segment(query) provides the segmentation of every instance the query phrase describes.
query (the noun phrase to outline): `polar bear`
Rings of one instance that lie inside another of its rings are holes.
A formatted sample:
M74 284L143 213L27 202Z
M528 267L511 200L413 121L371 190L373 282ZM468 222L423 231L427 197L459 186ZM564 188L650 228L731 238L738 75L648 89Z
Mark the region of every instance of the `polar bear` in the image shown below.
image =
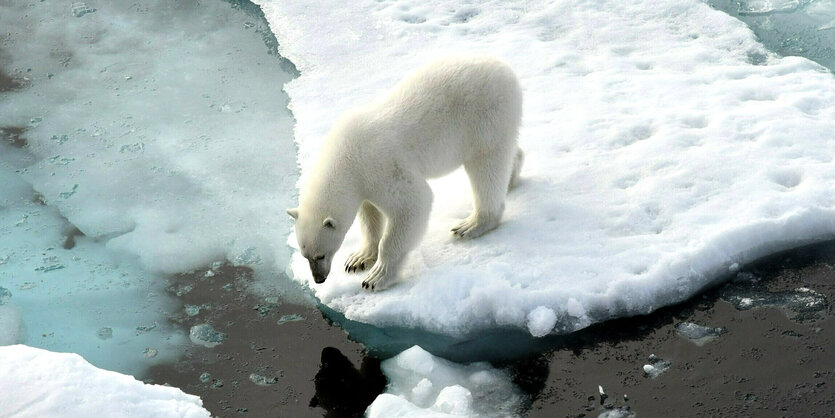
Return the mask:
M345 269L350 272L369 270L362 283L363 289L378 290L387 287L396 275L407 253L419 243L426 229L433 198L427 179L446 175L463 165L469 178L474 201L472 214L451 229L458 238L475 238L497 227L505 207L506 192L516 184L523 159L517 140L522 113L522 94L519 82L511 68L500 60L489 57L457 57L437 60L411 74L381 99L341 116L329 133L311 174L301 189L299 207L286 210L295 220L295 230L301 254L307 259L315 282L323 283L329 273L333 259L355 217L359 218L363 239L361 247L347 258Z

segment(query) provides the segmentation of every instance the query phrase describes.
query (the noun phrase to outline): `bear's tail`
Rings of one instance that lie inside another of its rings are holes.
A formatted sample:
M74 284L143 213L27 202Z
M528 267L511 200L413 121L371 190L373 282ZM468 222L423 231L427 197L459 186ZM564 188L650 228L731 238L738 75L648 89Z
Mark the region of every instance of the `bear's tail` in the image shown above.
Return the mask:
M517 146L516 152L513 158L513 163L511 175L510 180L508 186L508 191L509 191L516 187L520 181L519 177L520 173L524 160L524 152Z

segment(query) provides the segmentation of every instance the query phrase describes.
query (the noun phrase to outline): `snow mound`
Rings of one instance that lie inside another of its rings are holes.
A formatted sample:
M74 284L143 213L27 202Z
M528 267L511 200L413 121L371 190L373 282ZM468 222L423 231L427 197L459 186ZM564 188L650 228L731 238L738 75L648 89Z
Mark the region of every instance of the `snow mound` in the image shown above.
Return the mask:
M389 382L385 393L378 396L365 413L369 418L380 417L442 417L455 416L506 417L518 414L522 399L518 389L512 383L506 373L493 368L488 363L475 363L467 365L457 364L432 355L418 346L413 346L394 357L381 363L381 367Z
M67 417L112 416L149 417L210 417L209 412L202 408L202 402L199 397L186 394L177 388L145 384L130 376L96 368L87 362L79 355L70 353L57 353L21 345L0 347L0 402L3 416L24 418L56 416Z
M350 3L259 0L285 55L298 66L302 75L286 86L297 123L295 130L303 181L328 129L338 114L388 90L407 72L438 56L462 53L488 53L503 58L517 71L526 94L520 142L527 156L521 185L509 194L503 222L497 230L470 242L453 240L448 229L470 212L469 186L462 172L432 182L435 204L426 236L407 262L399 285L378 294L361 290L362 275L340 272L340 264L359 244L358 228L350 231L326 284L314 285L306 263L297 252L289 269L297 281L309 284L321 302L355 320L379 326L419 327L432 332L461 335L498 327L529 329L535 335L569 332L612 317L645 313L687 298L757 258L792 247L835 238L835 140L835 77L823 67L801 57L780 58L767 51L743 23L696 0L475 2L465 6L450 0L357 1Z

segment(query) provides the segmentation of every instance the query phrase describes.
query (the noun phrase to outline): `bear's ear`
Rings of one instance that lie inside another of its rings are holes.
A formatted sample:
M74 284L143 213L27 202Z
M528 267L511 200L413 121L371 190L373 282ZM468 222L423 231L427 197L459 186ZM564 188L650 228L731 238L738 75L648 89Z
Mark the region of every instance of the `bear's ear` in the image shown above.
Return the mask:
M294 219L298 219L299 212L298 208L291 208L286 210L286 213Z
M329 217L323 221L323 227L331 229L336 229L335 221L333 218Z

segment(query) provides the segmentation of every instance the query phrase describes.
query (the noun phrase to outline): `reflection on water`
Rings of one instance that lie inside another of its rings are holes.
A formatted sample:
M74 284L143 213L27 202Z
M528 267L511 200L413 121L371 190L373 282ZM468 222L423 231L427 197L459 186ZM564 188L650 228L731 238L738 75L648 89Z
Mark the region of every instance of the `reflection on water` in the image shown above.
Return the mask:
M316 394L310 401L310 406L324 408L327 412L324 416L332 417L361 416L368 406L384 388L387 380L380 370L380 361L371 357L364 357L359 369L337 349L332 347L325 347L321 354L321 366L315 377Z

